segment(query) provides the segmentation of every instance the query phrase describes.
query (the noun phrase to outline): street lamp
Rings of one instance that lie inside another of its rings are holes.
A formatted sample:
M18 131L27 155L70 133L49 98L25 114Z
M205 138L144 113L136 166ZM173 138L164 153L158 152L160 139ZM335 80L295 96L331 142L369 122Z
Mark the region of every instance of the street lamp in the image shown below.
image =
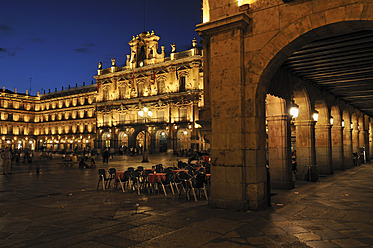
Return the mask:
M143 158L142 162L149 162L147 154L146 146L147 147L146 143L147 137L146 139L147 127L147 118L151 117L152 116L152 112L146 107L144 107L143 110L141 110L138 112L139 116L144 118L145 127L144 144Z

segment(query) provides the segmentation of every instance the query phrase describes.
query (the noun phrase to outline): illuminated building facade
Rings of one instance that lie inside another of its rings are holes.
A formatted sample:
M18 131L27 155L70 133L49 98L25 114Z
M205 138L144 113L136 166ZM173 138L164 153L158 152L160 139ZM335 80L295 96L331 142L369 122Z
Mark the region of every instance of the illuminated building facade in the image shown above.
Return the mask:
M1 124L1 147L10 146L13 148L28 148L32 150L43 148L50 150L73 150L74 148L83 149L86 147L93 147L94 141L96 125L95 111L93 103L96 97L96 85L89 85L87 86L78 87L47 93L42 95L38 92L37 96L32 96L25 94L10 91L3 88L0 98Z
M176 47L173 43L170 57L165 57L165 47L158 53L158 36L150 32L142 33L130 41L131 54L127 56L126 66L118 67L113 58L111 68L103 69L100 62L95 84L86 85L48 92L34 96L22 93L13 92L4 88L0 95L1 139L1 147L10 146L14 148L29 148L33 150L44 148L48 150L68 150L89 148L114 148L116 152L122 147L135 147L143 149L145 144L148 151L155 153L162 152L172 149L208 149L199 133L198 114L203 102L202 50L197 47L197 40L192 40L191 50L176 52ZM140 116L138 112L144 108L148 108L152 115Z
M154 153L167 151L169 149L185 149L192 148L207 149L202 144L198 130L200 126L195 122L199 119L198 108L202 107L203 74L202 69L202 52L197 46L197 40L192 40L192 49L181 52L176 52L176 47L173 43L170 57L165 57L165 47L161 46L161 53L158 53L158 45L159 37L153 33L143 32L129 42L131 49L131 54L127 56L126 65L118 68L113 58L111 68L103 69L100 62L96 77L98 92L96 100L97 134L96 139L98 148L111 147L118 149L122 147L135 147L143 149L146 143L146 150ZM140 116L138 112L144 108L151 111L151 116Z

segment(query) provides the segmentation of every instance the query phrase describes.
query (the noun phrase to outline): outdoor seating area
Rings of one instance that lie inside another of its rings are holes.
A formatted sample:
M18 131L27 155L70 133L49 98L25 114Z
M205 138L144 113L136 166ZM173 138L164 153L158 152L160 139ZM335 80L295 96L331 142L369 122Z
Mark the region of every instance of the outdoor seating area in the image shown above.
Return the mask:
M171 196L178 199L183 198L187 200L194 199L195 203L200 199L204 199L208 200L209 191L211 179L210 168L209 164L205 164L202 167L199 163L193 164L179 162L177 167L174 166L166 167L161 164L157 164L151 168L145 168L142 166L138 166L137 168L129 167L124 171L119 171L114 168L104 169L98 169L98 175L99 175L96 189L109 190L107 189L120 190L123 192L133 192L137 194L147 194L151 195L158 194L162 194L166 197ZM113 182L113 188L111 185Z

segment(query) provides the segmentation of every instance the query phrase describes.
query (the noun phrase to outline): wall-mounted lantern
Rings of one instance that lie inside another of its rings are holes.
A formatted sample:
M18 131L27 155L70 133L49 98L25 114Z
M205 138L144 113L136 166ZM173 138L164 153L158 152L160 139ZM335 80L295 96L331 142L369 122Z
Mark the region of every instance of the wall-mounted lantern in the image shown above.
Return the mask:
M313 118L316 123L318 121L318 117L319 117L318 111L314 110L313 114Z
M297 118L299 114L299 107L298 105L293 102L295 101L291 101L289 105L289 113L292 117L293 118Z

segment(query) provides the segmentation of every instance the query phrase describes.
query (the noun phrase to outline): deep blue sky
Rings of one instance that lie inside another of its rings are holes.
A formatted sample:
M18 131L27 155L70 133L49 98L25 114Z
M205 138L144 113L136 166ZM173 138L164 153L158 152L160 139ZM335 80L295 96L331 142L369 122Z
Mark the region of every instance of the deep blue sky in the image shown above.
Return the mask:
M102 61L104 69L111 66L111 58L115 58L118 66L125 65L126 55L130 53L128 42L135 36L144 30L143 0L0 0L0 89L4 85L12 91L17 87L17 91L23 93L30 88L30 76L31 78L31 95L36 95L37 91L57 88L59 90L68 86L82 85L82 82L90 83L97 72L98 62ZM159 46L166 45L166 52L170 52L170 44L176 43L177 51L189 49L193 38L200 40L195 30L195 26L201 22L201 0L145 0L146 31L154 30L156 35L160 36Z

